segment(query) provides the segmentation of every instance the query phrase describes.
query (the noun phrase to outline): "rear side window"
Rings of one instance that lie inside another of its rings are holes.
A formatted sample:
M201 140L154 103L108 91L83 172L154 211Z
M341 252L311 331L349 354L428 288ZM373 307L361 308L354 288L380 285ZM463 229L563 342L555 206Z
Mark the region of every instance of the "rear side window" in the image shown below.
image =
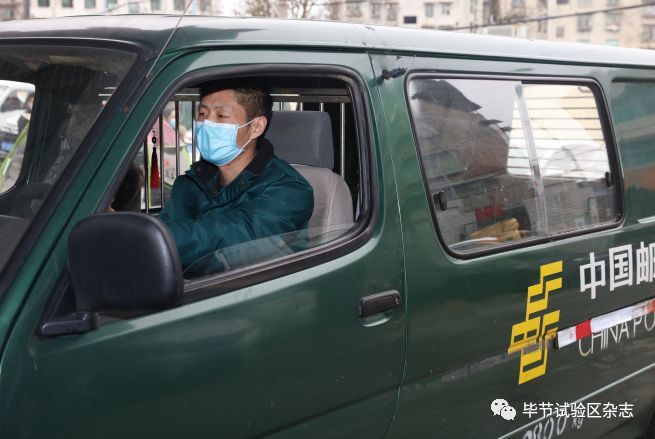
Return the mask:
M442 240L454 253L465 254L486 251L525 240L543 238L614 222L618 217L616 196L612 181L610 161L596 97L588 85L528 83L516 80L454 79L415 77L408 83L408 97L425 180Z

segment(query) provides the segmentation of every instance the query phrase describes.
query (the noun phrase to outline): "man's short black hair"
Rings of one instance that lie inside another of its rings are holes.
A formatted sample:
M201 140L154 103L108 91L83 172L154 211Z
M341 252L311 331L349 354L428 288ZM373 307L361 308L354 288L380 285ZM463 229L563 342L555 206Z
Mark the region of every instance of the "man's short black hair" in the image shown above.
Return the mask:
M253 84L255 79L247 81L242 80L216 81L202 84L200 87L200 99L207 95L224 90L232 90L235 94L238 104L242 106L246 113L247 122L256 117L263 116L270 122L272 111L272 99L267 89Z

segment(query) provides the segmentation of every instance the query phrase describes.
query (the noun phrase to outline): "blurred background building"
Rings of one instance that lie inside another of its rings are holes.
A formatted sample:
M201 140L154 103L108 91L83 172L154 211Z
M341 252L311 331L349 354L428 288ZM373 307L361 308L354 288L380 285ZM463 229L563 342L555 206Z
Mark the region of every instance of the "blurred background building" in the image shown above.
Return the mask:
M522 0L264 0L192 0L187 13L194 15L256 16L342 21L356 23L458 31L559 41L600 44L628 47L655 48L655 0ZM181 14L189 0L0 0L0 20L94 14L150 13Z
M25 6L21 0L0 0L0 20L8 20L22 18L23 11Z
M332 20L371 24L400 26L415 28L444 29L449 30L459 26L468 26L472 21L470 1L456 0L428 1L420 0L373 1L335 1L327 4L326 18Z
M478 29L479 32L500 35L516 36L537 39L631 47L654 48L655 26L655 3L638 0L498 0L497 3L484 8L483 23L488 26ZM503 25L506 21L512 23Z
M179 14L184 11L187 1L183 0L136 0L132 1L118 0L30 0L30 18L44 18L62 16L108 14L148 13ZM187 13L209 15L223 15L222 0L195 0Z
M549 7L549 15L554 16L565 14L576 14L566 18L552 20L548 23L547 38L558 41L563 41L611 45L615 46L653 48L655 32L655 4L649 4L633 0L550 0ZM593 11L603 9L607 11L602 13L593 13Z

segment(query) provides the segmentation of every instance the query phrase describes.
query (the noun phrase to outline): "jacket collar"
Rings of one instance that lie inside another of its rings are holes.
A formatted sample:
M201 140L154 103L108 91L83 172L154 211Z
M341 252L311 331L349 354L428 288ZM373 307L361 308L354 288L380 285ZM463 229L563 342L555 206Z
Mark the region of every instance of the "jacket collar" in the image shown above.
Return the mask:
M258 142L257 153L254 158L245 169L245 171L249 171L256 175L260 174L268 163L274 156L274 151L273 146L268 139L263 139Z
M262 139L258 142L257 149L257 153L254 158L247 166L225 189L230 189L231 187L240 188L249 187L240 182L245 180L250 181L259 175L274 156L274 152L273 145L266 139ZM187 174L204 185L212 197L216 197L223 187L220 181L220 169L215 165L203 159L193 164ZM242 191L237 190L230 190L229 199L232 199Z

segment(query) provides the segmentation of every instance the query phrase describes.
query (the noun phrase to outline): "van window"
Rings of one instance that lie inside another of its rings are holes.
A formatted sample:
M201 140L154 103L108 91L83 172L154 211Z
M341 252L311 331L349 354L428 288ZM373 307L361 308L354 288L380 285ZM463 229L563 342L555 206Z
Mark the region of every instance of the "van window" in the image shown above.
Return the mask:
M33 106L35 85L31 83L2 80L0 82L6 84L0 91L0 193L3 193L14 186L20 172L27 136L29 123Z
M621 154L621 161L624 171L624 184L626 191L626 203L629 203L629 210L637 219L650 221L655 214L655 160L652 153L652 148L655 143L655 125L652 118L655 113L655 89L653 81L615 81L612 85L612 107L617 139Z
M2 46L0 50L0 128L0 271L4 266L18 241L65 169L104 106L108 98L107 90L113 90L121 81L134 61L134 54L100 48L29 46L12 47Z
M275 155L291 164L312 186L314 193L314 212L306 228L279 235L268 236L218 249L185 266L185 278L189 279L201 276L220 273L269 261L315 247L343 236L363 218L366 208L363 204L359 154L360 150L359 137L350 88L344 81L328 78L252 78L252 84L265 86L270 92L273 102L273 114L263 138L272 143ZM141 169L139 201L129 206L114 202L111 207L115 210L136 210L157 216L169 202L174 181L201 160L193 129L198 114L199 86L191 86L176 93L155 121L147 125L152 126L142 144L132 167ZM153 170L154 163L159 169Z
M424 175L440 234L445 244L455 253L474 253L525 240L548 237L615 221L618 213L611 179L609 158L596 100L592 89L587 85L530 83L513 80L422 78L413 78L408 84L408 96Z

